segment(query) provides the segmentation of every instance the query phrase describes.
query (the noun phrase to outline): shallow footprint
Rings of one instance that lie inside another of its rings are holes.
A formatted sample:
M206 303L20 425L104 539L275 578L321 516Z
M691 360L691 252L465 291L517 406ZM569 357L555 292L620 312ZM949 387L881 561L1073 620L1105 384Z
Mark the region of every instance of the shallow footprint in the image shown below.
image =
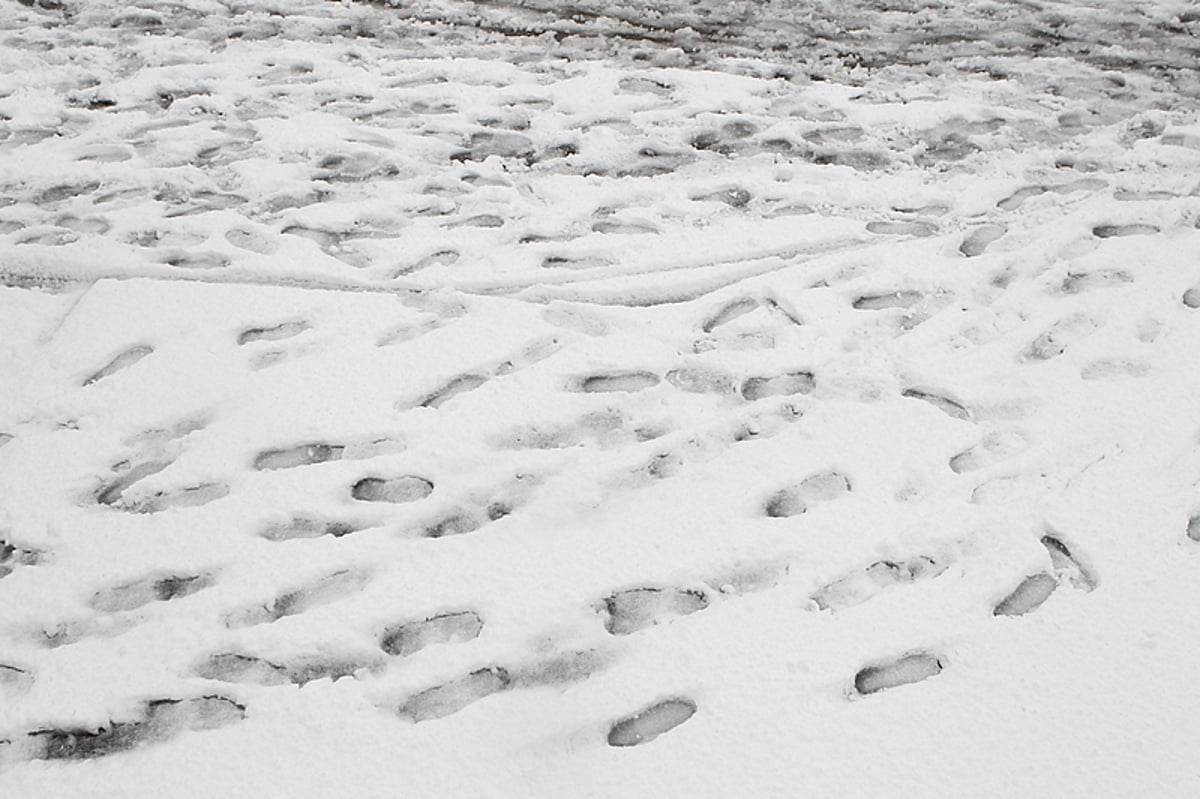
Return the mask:
M928 557L921 556L905 561L879 561L860 571L851 574L825 586L811 597L820 609L836 612L862 604L892 585L910 584L918 580L936 577L948 567Z
M639 630L667 622L673 618L691 614L706 608L709 602L706 596L700 591L677 589L638 588L614 593L604 600L605 626L609 633L615 635L627 635Z
M337 538L359 531L362 527L347 522L326 520L302 516L297 516L286 522L270 524L259 533L262 538L278 542L297 539L315 538L327 535Z
M451 715L488 696L506 689L511 683L508 671L499 667L489 667L477 670L459 679L421 692L411 697L397 709L399 715L410 719L415 723L436 719Z
M767 377L751 377L742 382L740 392L744 399L751 401L777 396L786 396L811 393L815 387L815 378L811 372L803 371L795 371Z
M277 621L283 618L305 612L313 607L335 601L358 591L369 581L369 575L361 571L341 570L309 585L280 594L265 605L252 606L230 614L226 619L226 626L231 629L248 627Z
M482 633L483 623L479 616L472 610L435 615L422 621L405 623L388 629L380 640L380 648L389 655L398 656L409 656L431 645L445 643L458 643L473 640Z
M765 514L772 518L784 518L805 513L810 506L817 503L836 499L851 491L851 484L847 477L835 471L826 471L812 475L795 485L779 490L768 499L764 507Z
M166 601L187 596L212 585L211 577L202 574L198 575L151 577L129 583L100 590L92 598L90 603L93 608L107 612L119 612L132 610L155 601Z
M91 385L122 370L127 369L154 352L154 348L148 345L136 345L122 352L114 358L106 365L83 381L82 385L87 386Z

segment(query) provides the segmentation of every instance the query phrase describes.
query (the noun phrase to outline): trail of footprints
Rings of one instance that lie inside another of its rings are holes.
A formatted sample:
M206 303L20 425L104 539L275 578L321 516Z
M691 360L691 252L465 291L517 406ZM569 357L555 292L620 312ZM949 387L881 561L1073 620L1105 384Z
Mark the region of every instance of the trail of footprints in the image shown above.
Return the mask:
M526 178L543 174L644 182L685 180L690 165L748 164L755 157L834 169L872 181L897 162L944 169L982 150L974 141L1013 125L1012 120L966 121L915 134L912 153L883 153L873 133L839 111L778 104L800 133L781 135L772 117L696 111L680 142L651 142L645 118L633 113L600 126L579 119L549 139L529 114L557 107L548 94L517 110L495 91L495 118L475 116L430 92L455 77L393 77L321 108L376 144L312 145L303 154L267 152L255 122L284 115L283 105L240 109L240 120L172 166L165 136L211 114L199 104L206 94L177 87L139 98L155 121L134 139L80 148L80 166L128 161L162 170L195 169L204 181L163 179L147 219L126 219L143 189L106 180L40 178L20 188L21 217L0 219L0 234L21 247L72 247L105 237L178 271L224 271L242 259L300 246L351 275L381 283L453 273L517 234L537 271L580 274L613 266L624 242L651 239L678 224L651 205L620 207L599 201L562 236L524 228L531 208L495 163ZM568 420L507 426L485 443L499 451L631 448L645 455L642 475L661 481L736 444L782 433L829 389L823 370L802 361L759 368L755 352L777 350L807 324L805 313L769 292L732 290L698 311L676 364L659 367L624 362L558 377L557 391L598 404ZM390 432L377 438L288 437L231 465L277 481L350 465L356 476L332 478L346 503L342 514L287 508L254 523L247 535L267 547L350 546L368 528L415 541L473 534L520 513L542 476L514 476L510 482L468 489L404 464L402 456L421 445ZM541 685L578 683L619 657L619 645L701 617L716 604L777 584L771 578L612 586L591 604L603 645L475 668L395 700L389 710L415 723L435 722L496 694ZM300 687L320 679L364 679L441 647L467 646L488 633L485 613L458 606L398 620L378 631L375 651L300 656L232 647L197 657L192 675L218 683ZM871 211L861 228L877 241L942 240L972 266L1019 247L1028 217L1050 199L1076 202L1105 191L1130 204L1175 202L1184 196L1171 192L1127 192L1098 177L1040 179L1016 185L958 230L942 205L917 203ZM248 708L216 693L147 702L138 715L95 729L0 730L0 764L29 759L82 760L131 750L187 732L237 723ZM88 501L101 511L150 516L211 506L239 490L235 480L174 481L175 466L204 420L190 420L131 442L94 481ZM222 588L223 573L162 571L98 589L86 604L96 615L38 631L42 646L63 647L92 636L119 635L149 611L172 612ZM518 383L515 373L536 368L570 345L565 335L535 340L510 359L477 362L426 383L405 384L393 397L395 414L451 414ZM927 551L870 560L805 594L817 614L845 614L922 582L951 579L955 553ZM1077 543L1049 529L1040 539L1046 561L979 610L1005 624L1037 611L1061 589L1090 592L1099 578ZM336 570L309 582L269 585L261 602L233 608L212 622L236 633L264 629L352 596L377 576L366 568ZM932 286L844 284L832 275L814 288L835 291L860 328L889 319L888 335L903 336L957 297ZM802 534L805 522L867 486L832 468L782 477L752 499L764 524ZM663 696L614 713L597 737L616 749L649 744L705 711L692 697ZM954 664L944 653L916 647L866 660L846 678L848 694L864 697L933 679ZM230 334L248 369L262 370L299 355L320 326L306 318L277 317ZM731 181L686 189L688 204L761 219L817 213L796 191L771 198ZM1092 313L1069 311L1029 334L1011 356L1029 370L1060 362L1106 324ZM70 379L88 393L114 392L164 359L165 342L132 340L115 347ZM979 442L950 457L946 468L966 485L1032 446L1022 430L979 426ZM238 185L215 185L220 170L249 159L298 162L305 184L264 198L247 198ZM952 425L977 425L977 408L946 385L902 382L893 401ZM1064 298L1127 290L1138 282L1134 269L1074 268L1046 288ZM1081 222L1080 236L1103 248L1166 232L1167 226L1116 215ZM670 108L683 89L650 70L612 79L614 92ZM706 430L636 404L647 397L669 406L677 397L721 404L723 423ZM309 67L285 63L262 68L260 80L283 101L322 83ZM454 323L448 311L398 323L375 340L380 347L403 347ZM54 558L0 530L0 580ZM75 137L85 128L39 131L4 125L0 149L20 152L53 135ZM115 114L123 105L100 88L69 95L81 115ZM19 691L37 676L0 652L0 691ZM1138 364L1095 362L1079 371L1084 380L1141 376ZM167 17L139 11L112 21L112 31L159 31ZM439 172L409 180L397 141L437 163ZM1130 133L1147 146L1186 146L1183 136L1154 125ZM471 117L469 128L438 135L409 127L453 114ZM1074 145L1084 126L1064 123L1033 135ZM626 158L594 156L592 136L615 136ZM385 221L388 213L407 203L414 235ZM1180 536L1200 544L1200 513L1192 514ZM1175 297L1186 309L1200 309L1200 286ZM739 352L743 369L707 357ZM329 23L306 8L306 25ZM834 217L848 210L829 205L818 212ZM1055 174L1084 168L1063 162ZM313 208L342 209L323 218ZM602 321L585 334L607 333ZM593 251L575 245L601 240Z
M433 647L466 645L485 634L486 619L472 609L456 609L398 622L379 632L376 651L276 657L243 649L214 652L197 660L193 675L219 683L301 687L319 679L367 678ZM651 390L710 396L751 412L738 425L722 427L720 447L768 434L770 419L802 415L786 403L809 398L820 384L820 376L805 368L739 377L710 367L682 366L661 373L645 370L596 372L568 379L559 390L619 399ZM11 737L0 745L0 761L27 759L86 759L126 751L194 729L206 729L236 722L246 707L216 694L192 699L148 702L141 717L90 730L46 729ZM610 664L615 654L601 647L478 668L397 699L392 709L398 717L420 724L453 715L494 694L542 685L577 683ZM96 487L92 496L97 505L139 514L204 505L228 494L224 482L140 491L141 483L169 469L185 448L188 436L204 429L205 421L190 419L130 442L131 450ZM646 585L616 589L593 605L600 625L614 641L676 623L745 592L770 589L779 575L757 580L712 581L694 586ZM157 573L96 591L89 607L114 618L101 626L94 620L67 622L41 633L45 647L67 646L88 636L120 634L136 621L135 612L220 587L220 573ZM671 431L640 424L618 402L561 426L513 430L490 443L501 449L555 449L590 444L616 448L651 444ZM951 561L944 552L879 561L837 578L811 594L811 604L818 612L845 613L887 592L944 575ZM1015 580L1010 593L997 598L990 612L1000 618L1034 613L1063 584L1088 592L1097 585L1093 571L1059 535L1049 531L1042 538L1047 568ZM353 595L373 579L369 570L344 569L276 594L263 603L235 609L222 618L227 629L238 630L273 624ZM383 458L406 453L407 442L395 436L353 440L312 440L260 450L246 465L256 472L281 475L333 463ZM761 515L781 523L802 522L805 515L856 491L852 478L833 469L813 472L763 495ZM608 723L606 744L618 748L649 744L704 711L692 698L678 696L657 700ZM864 697L934 678L952 664L939 652L916 649L866 663L849 680L852 695ZM514 512L530 488L515 486L476 494L458 509L416 525L415 537L434 539L473 532ZM420 475L373 469L344 488L349 500L367 505L402 506L422 502L437 490L433 481ZM357 519L298 513L260 526L255 534L272 544L327 537L336 541L373 525ZM965 476L1019 454L1029 445L1017 431L994 429L947 463L952 472ZM415 402L398 402L399 412L434 412L516 367L512 361L454 378ZM971 408L941 389L915 386L901 390L897 399L922 402L957 422L974 423ZM293 321L241 331L237 345L287 340L310 329L307 322ZM762 306L760 299L742 297L727 303L698 324L708 333ZM130 347L81 383L84 387L119 374L153 353L151 346ZM875 311L911 307L924 295L898 292L858 296L854 310ZM0 578L21 566L36 566L42 554L5 542L0 545ZM1079 323L1058 325L1032 346L1029 357L1050 358ZM0 664L0 686L26 685L33 676L17 664ZM655 455L660 466L673 458L677 467L653 475L664 478L698 455L689 449ZM532 345L526 352L541 355L518 365L528 367L559 347L555 342ZM1200 524L1195 516L1188 521L1187 536L1200 542ZM759 412L770 401L784 405Z

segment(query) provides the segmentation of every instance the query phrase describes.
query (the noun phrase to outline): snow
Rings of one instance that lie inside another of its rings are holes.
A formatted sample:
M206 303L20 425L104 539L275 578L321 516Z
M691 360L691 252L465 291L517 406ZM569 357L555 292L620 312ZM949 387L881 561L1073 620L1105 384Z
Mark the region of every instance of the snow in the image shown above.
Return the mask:
M411 796L1196 796L1195 585L1200 562L1200 371L1200 122L1195 69L1200 10L1184 2L895 3L679 2L417 2L20 0L0 22L0 796Z

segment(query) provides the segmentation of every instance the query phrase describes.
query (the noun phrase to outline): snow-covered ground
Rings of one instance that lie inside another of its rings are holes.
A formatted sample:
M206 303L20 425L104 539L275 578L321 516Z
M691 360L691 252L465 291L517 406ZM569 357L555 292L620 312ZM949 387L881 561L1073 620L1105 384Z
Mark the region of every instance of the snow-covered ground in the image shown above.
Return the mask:
M905 797L1193 797L1199 795L1200 645L1200 5L1180 2L839 3L755 2L424 2L20 0L0 17L0 796L9 797Z

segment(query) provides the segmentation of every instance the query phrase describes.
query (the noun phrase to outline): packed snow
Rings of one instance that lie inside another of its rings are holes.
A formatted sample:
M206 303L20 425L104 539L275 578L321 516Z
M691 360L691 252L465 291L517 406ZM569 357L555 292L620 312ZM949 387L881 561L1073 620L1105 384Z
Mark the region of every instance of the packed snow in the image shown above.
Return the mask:
M794 797L1193 797L1198 795L1200 612L1200 7L1193 2L929 2L313 0L18 0L0 17L0 797Z

